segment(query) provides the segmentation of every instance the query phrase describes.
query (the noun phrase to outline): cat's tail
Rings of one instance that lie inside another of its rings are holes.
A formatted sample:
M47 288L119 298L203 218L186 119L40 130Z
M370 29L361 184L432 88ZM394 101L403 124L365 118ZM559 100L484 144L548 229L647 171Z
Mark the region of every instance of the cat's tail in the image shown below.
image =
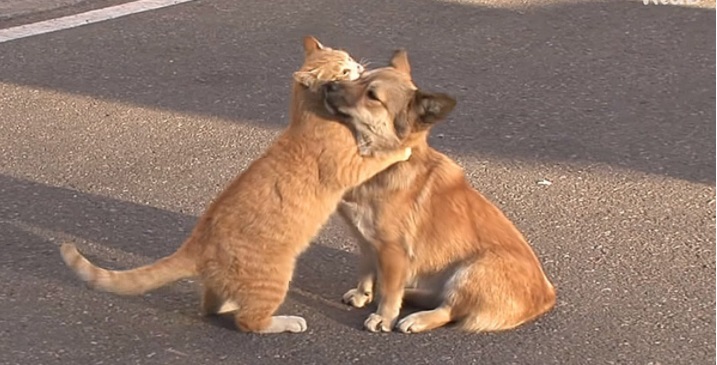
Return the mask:
M196 276L197 272L196 264L187 251L188 241L174 253L151 264L130 270L109 270L98 267L85 258L72 243L64 243L59 247L62 257L67 266L73 270L79 278L88 284L91 288L121 295L139 295L158 288L181 279Z

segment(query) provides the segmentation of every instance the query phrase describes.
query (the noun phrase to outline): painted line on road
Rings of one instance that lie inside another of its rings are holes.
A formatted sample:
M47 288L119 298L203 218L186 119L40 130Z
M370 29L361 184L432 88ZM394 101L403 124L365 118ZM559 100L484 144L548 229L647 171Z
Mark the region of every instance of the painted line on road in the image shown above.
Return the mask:
M41 34L43 34L113 19L133 14L193 1L195 0L139 0L131 2L72 15L3 29L0 29L0 43Z

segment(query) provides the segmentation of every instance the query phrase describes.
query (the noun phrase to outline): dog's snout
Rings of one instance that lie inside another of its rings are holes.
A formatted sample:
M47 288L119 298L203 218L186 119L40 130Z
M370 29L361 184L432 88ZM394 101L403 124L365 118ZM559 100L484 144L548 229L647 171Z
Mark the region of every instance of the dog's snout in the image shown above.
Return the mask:
M327 92L335 92L339 90L339 86L338 83L334 82L329 82L324 85L324 90Z

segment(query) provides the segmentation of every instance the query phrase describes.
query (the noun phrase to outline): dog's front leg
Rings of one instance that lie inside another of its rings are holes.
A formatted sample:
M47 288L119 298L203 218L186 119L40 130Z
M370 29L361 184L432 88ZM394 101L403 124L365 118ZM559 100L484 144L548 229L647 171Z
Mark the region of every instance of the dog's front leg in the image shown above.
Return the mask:
M376 273L375 255L373 249L367 241L359 238L359 245L361 254L359 270L359 278L357 287L349 290L342 297L343 302L357 308L361 308L371 303L374 298L374 289Z
M357 239L360 252L359 278L357 287L349 290L342 297L343 302L357 308L363 307L371 303L374 297L374 287L376 275L376 256L375 251L365 234L364 229L366 224L362 223L363 219L367 221L372 225L371 216L364 219L363 214L370 213L366 211L359 211L358 204L354 202L343 201L338 205L338 210L343 219L347 222L352 231L353 235Z
M403 246L397 243L383 243L377 246L378 272L378 287L380 296L380 300L377 311L369 316L364 323L364 327L371 332L390 332L394 325L400 312L409 265L409 257Z

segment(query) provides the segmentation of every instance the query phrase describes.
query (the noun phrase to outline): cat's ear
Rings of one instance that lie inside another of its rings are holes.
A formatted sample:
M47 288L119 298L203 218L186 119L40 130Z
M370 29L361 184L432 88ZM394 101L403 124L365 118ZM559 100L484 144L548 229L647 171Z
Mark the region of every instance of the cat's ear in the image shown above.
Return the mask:
M298 71L293 74L294 81L308 88L314 92L318 91L323 83L319 78L315 71Z
M298 71L293 73L294 81L304 86L309 87L313 85L318 81L317 77L315 73L311 71Z
M303 38L303 44L306 57L307 56L318 50L321 50L325 48L315 37L308 35Z

